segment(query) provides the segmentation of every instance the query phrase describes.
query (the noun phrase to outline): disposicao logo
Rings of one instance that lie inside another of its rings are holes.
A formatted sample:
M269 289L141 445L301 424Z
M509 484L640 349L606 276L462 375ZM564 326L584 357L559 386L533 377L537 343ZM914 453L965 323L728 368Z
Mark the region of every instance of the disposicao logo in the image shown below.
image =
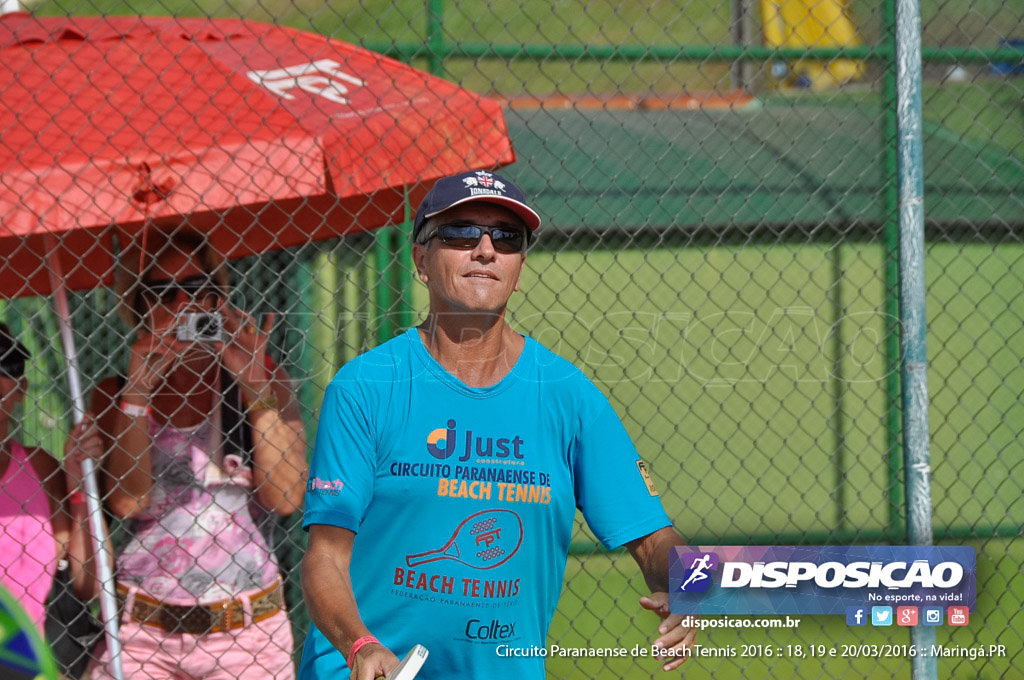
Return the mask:
M795 588L803 582L812 582L820 588L839 588L884 587L890 589L915 586L949 588L960 583L964 574L964 567L954 562L943 562L932 568L925 562L914 562L908 566L906 562L877 563L857 562L849 564L834 562L819 564L808 562L779 562L763 564L728 563L723 570L721 588L747 588Z
M918 608L937 603L962 606L969 612L976 599L976 556L973 548L960 546L701 546L702 550L680 547L674 549L670 566L670 608L676 614L843 614L850 607L865 608L898 605Z

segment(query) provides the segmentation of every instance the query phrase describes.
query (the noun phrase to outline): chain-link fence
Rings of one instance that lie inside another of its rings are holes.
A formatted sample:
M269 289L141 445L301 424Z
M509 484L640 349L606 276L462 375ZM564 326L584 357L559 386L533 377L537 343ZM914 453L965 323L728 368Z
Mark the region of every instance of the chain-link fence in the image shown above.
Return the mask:
M370 48L502 104L516 162L500 170L528 195L546 223L529 252L522 293L512 298L511 324L581 367L609 397L650 468L670 517L692 545L905 543L898 334L898 226L894 4L831 0L502 3L445 0L342 3L162 3L67 0L32 5L34 16L133 14L239 18L285 26ZM1006 657L939 659L939 677L1023 677L1024 454L1024 326L1024 5L1006 0L959 2L922 0L925 217L933 524L936 543L973 545L978 555L978 606L967 629L938 628L939 643L1006 646ZM283 200L241 200L249 186L227 187L214 206L199 192L191 207L222 239L234 197L252 216L229 263L232 303L259 316L276 311L269 353L292 377L309 442L326 384L343 363L418 322L426 308L426 291L414 282L407 213L426 188L404 177L362 191L393 188L391 204L346 200L331 156L297 155L255 164L327 172L314 194L336 201L329 207L296 191ZM74 169L108 150L88 132L100 103L67 101L74 130L26 121L14 105L19 75L8 66L12 81L3 92L2 156L22 173L0 185L5 205L38 217L34 230L54 237L33 245L8 214L0 228L4 259L1 317L30 351L28 397L8 435L60 454L73 416L49 272L59 263L70 282L83 271L50 256L65 245L94 276L71 293L70 320L87 393L105 376L126 376L135 331L116 315L115 267L170 192L152 167L119 190L136 200L134 218L82 225L89 197L59 212L46 204L76 191ZM603 552L580 520L549 642L566 647L629 647L647 644L653 622L636 604L646 587L629 554ZM135 73L124 82L158 88L162 70L150 67L155 41L113 37L109 29L45 31L26 15L7 15L0 42L5 64L30 64L48 40L66 52L66 62L120 40L112 63ZM760 656L749 658L697 658L683 668L690 677L906 677L907 658ZM840 617L814 617L795 630L712 630L701 639L714 646L909 642L905 630L849 628ZM297 643L308 626L296 569L306 540L296 516L277 522L276 548ZM646 677L658 671L644 659L550 658L550 677ZM375 145L375 153L403 159L406 147L433 154L423 138L456 138L462 129L439 129L410 108L397 135ZM263 71L324 99L360 85L325 66L274 75L284 62ZM167 128L207 132L212 146L242 147L247 130L204 127L195 120L175 120ZM369 176L384 166L348 128L340 154ZM61 140L43 159L27 156L24 130ZM164 112L128 110L118 130L142 131ZM499 150L462 161L472 170L512 160ZM244 107L253 103L237 78L220 83ZM467 119L484 108L469 97L453 108ZM245 53L225 38L219 58L238 61ZM199 30L184 41L194 45L217 38ZM269 128L284 137L299 131L277 121ZM263 217L288 233L309 234L278 239ZM142 147L127 147L123 165L131 165ZM423 175L459 169L442 163ZM205 159L208 177L222 166Z

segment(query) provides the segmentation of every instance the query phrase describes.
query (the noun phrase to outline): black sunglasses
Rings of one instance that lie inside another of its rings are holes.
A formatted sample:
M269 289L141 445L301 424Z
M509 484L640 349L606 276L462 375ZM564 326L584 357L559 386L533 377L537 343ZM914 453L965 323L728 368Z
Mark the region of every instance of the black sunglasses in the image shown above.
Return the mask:
M476 247L480 242L484 234L488 235L495 250L504 253L519 253L523 251L526 235L524 231L518 229L496 226L487 226L471 224L445 224L439 226L426 240L436 237L447 246L459 249L471 249Z
M175 280L161 280L144 282L141 288L142 294L152 305L157 303L167 306L174 304L181 292L187 295L192 301L217 303L223 293L208 275L201 274L187 277L179 281Z

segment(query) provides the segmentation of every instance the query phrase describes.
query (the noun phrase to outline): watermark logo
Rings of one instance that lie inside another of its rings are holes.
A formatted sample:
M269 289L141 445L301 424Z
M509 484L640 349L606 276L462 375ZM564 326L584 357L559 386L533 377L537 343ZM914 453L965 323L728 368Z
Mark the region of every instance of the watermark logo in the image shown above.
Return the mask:
M976 598L976 559L974 548L959 546L700 546L699 551L692 547L674 547L670 562L669 585L671 611L678 614L853 614L853 608L908 607L918 616L922 607L943 605L973 608ZM917 625L913 623L896 622L889 625ZM889 619L897 618L894 610Z
M927 626L938 626L942 625L943 619L943 607L925 607L922 609L923 615L923 623Z
M892 626L892 608L888 606L875 606L871 608L871 620L873 626Z
M846 608L846 623L850 626L866 626L868 617L867 612L867 608L862 606L855 606Z

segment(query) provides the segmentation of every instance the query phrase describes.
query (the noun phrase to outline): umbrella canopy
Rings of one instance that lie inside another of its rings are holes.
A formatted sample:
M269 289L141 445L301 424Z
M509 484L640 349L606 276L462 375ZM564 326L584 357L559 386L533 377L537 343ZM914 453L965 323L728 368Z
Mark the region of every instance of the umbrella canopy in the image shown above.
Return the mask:
M181 219L204 231L221 253L234 258L399 222L406 189L415 200L434 178L468 169L497 167L515 161L500 104L376 53L305 31L240 20L138 17L40 18L19 12L0 16L0 267L0 294L9 297L50 293L48 259L56 249L66 286L74 291L112 282L114 230L132 237L148 220Z

